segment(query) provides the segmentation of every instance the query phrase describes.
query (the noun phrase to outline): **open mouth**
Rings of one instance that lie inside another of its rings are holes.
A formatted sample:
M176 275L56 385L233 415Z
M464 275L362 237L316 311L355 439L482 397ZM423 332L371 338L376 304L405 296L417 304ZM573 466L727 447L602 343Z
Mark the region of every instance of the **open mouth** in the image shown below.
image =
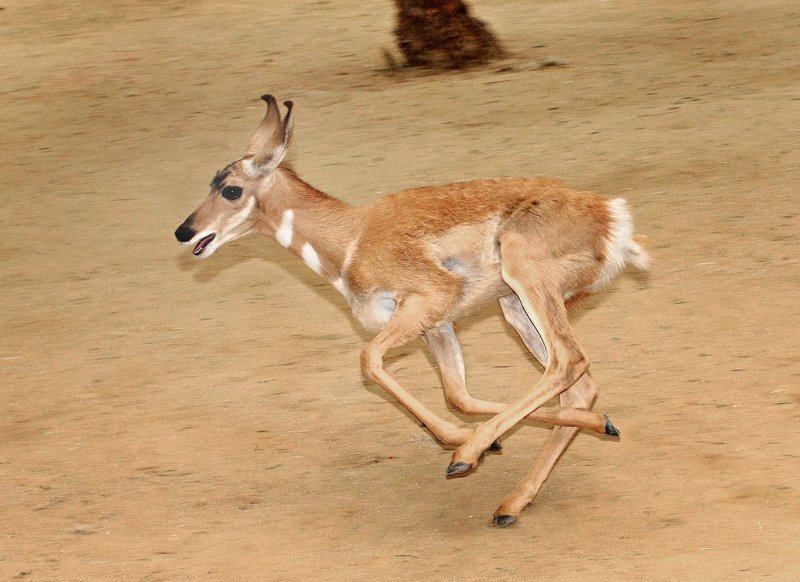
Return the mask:
M215 234L213 233L208 235L200 240L195 247L193 251L193 255L198 256L202 254L208 244L215 238Z

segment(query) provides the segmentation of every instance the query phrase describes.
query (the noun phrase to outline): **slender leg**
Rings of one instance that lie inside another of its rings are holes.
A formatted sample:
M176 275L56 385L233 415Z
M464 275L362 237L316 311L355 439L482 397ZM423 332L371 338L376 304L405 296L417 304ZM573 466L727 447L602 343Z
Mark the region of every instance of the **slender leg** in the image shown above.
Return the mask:
M407 297L398 303L394 313L388 323L362 351L362 372L367 379L381 386L403 405L431 431L438 440L447 445L460 445L473 433L471 429L458 426L436 415L409 393L384 370L383 363L384 355L390 350L406 343L419 335L426 326L425 322L431 315L428 305L430 298L417 295Z
M531 470L510 495L500 504L493 517L492 524L503 527L514 523L519 515L534 499L560 457L577 434L577 428L555 426L550 433ZM507 319L518 332L526 345L536 355L534 349L545 348L535 327L525 313L517 296L510 296L500 301ZM572 386L560 395L560 405L590 410L597 395L597 387L587 372ZM606 416L606 434L619 434Z
M547 352L541 337L525 311L519 298L515 293L501 298L499 302L506 320L517 332L526 346L542 366L546 367L548 359ZM611 436L620 436L619 431L607 416L596 413L590 413L598 420L602 420L602 430L592 427L586 427ZM587 389L592 393L590 405L586 407L581 399L575 406L580 409L590 410L597 393L597 388L588 372L579 379L578 383L588 383ZM558 422L553 424L564 426L579 426L579 425ZM561 405L565 406L562 398Z
M492 524L503 527L514 523L519 515L534 499L559 459L576 435L578 428L554 426L540 452L533 467L518 485L511 494L506 497L494 513ZM596 388L593 382L583 380L589 378L588 374L584 374L580 380L561 395L561 404L579 407L591 408L596 395Z
M528 241L520 235L511 235L502 241L502 274L505 281L519 297L527 314L543 341L548 355L547 366L543 375L530 392L491 419L477 427L473 435L455 451L452 461L447 470L448 475L467 473L475 466L483 453L493 441L510 429L529 414L569 388L588 370L588 362L573 336L568 320L563 300L560 295L561 266L554 260L542 260L537 256L537 269L533 272L528 268L531 260Z
M512 294L499 299L499 303L505 319L517 332L520 336L523 342L531 353L543 367L547 368L548 356L547 351L541 336L531 322L519 298L516 294Z
M446 401L455 409L465 414L498 414L507 408L507 404L482 400L474 397L467 391L463 356L452 322L445 322L434 328L426 331L424 335L425 341L439 368ZM555 407L542 408L528 415L527 419L547 424L585 428L603 434L608 434L609 423L603 415L575 408ZM535 334L535 330L523 310L522 315ZM523 336L527 346L529 341ZM546 357L542 343L542 351Z

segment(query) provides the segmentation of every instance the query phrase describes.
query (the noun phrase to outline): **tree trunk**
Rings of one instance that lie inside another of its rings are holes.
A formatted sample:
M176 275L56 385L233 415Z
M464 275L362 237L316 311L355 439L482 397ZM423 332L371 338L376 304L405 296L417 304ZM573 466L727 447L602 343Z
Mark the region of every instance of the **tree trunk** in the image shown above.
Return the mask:
M394 31L401 51L408 66L421 66L455 69L488 62L489 60L502 57L504 52L498 41L483 22L469 15L469 7L461 0L395 0L397 11L397 25Z

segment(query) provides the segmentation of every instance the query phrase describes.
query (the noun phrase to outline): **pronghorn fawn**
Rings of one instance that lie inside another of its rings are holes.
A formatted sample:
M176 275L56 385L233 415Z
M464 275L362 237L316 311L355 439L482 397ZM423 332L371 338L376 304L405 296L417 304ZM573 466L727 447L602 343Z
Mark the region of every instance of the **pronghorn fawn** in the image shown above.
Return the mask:
M343 295L359 323L376 335L361 352L363 376L382 387L421 421L442 444L456 448L445 475L458 476L474 471L486 449L499 449L501 436L525 418L554 425L531 471L494 512L493 525L510 525L532 501L563 452L581 428L618 437L619 433L607 416L591 411L598 391L588 372L589 362L576 341L567 318L567 307L609 283L628 263L645 270L650 259L642 245L645 237L633 236L632 219L625 201L572 190L555 180L521 178L472 181L400 191L357 209L307 184L283 163L293 134L293 103L288 101L283 119L274 97L266 94L267 112L243 156L217 173L205 200L174 232L179 242L192 246L195 257L209 257L223 244L255 231L273 237ZM505 318L544 369L543 375L523 397L509 405L471 397L466 387L464 359L452 322L497 299ZM439 368L446 402L466 415L492 415L486 421L466 427L438 416L408 392L383 367L386 352L413 340L421 335ZM544 406L558 395L559 406Z

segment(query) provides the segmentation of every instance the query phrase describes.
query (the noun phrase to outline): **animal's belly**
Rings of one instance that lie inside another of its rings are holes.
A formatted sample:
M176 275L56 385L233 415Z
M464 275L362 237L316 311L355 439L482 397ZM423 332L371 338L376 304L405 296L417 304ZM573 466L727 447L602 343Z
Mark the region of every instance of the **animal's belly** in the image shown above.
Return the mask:
M447 320L454 320L473 313L477 311L486 304L510 293L510 289L502 278L501 270L499 265L484 265L479 269L466 270L461 274L463 287L461 295L458 301L447 315Z

